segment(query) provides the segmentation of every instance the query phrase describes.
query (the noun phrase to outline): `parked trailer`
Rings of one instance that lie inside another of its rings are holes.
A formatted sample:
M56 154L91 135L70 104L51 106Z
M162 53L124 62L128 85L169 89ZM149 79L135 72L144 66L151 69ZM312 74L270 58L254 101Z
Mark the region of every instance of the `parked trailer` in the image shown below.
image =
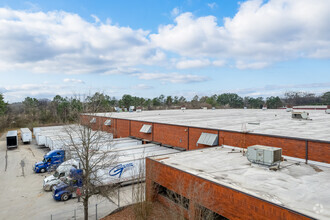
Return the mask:
M97 149L99 150L106 151L111 149L115 147L127 146L136 145L141 145L143 141L139 140L130 138L121 139L123 138L116 138L118 139L114 139L110 140L111 139L105 140L101 140L97 141L98 144ZM50 142L49 147L51 150L58 149L64 149L66 145L67 146L73 143L72 142L70 139L55 139L55 138ZM75 144L78 145L81 143L81 139L77 138L73 140ZM93 146L90 147L93 148Z
M23 128L19 129L21 130L21 138L23 143L30 143L32 140L32 133L29 128Z
M18 143L17 132L16 130L11 130L13 131L8 131L6 138L7 144L7 149L13 148L17 148L18 147Z
M167 155L168 154L181 152L179 150L163 147L158 145L152 146L150 144L147 151L137 152L130 154L126 151L122 151L123 155L121 155L115 163L111 165L107 168L98 170L96 173L97 179L101 181L94 183L94 184L100 187L113 184L124 183L132 183L143 180L145 175L145 158L151 156ZM59 184L53 188L53 199L60 201L65 201L76 196L76 190L82 188L82 169L70 169L70 178L68 178L63 182ZM148 150L152 148L154 150ZM143 145L140 146L143 148Z

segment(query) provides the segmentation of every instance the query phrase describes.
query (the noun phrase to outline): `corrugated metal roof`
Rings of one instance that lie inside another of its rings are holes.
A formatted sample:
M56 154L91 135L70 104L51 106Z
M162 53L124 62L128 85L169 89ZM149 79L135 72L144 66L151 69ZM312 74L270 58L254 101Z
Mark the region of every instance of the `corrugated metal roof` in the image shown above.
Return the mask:
M140 132L145 133L151 133L152 131L152 125L150 125L144 124L140 130Z
M109 126L111 125L111 120L109 119L105 121L104 124L104 125Z
M202 144L210 146L217 146L218 144L218 136L217 134L205 133L203 132L199 138L197 142L197 144Z

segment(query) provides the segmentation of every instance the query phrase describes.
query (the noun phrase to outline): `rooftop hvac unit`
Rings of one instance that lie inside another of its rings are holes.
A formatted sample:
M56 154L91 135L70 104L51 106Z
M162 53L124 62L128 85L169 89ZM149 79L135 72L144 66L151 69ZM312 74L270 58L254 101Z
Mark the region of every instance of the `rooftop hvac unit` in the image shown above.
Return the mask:
M187 107L183 106L182 105L181 110L186 110L186 108Z
M251 163L255 163L264 165L268 166L279 165L282 155L282 148L272 147L260 145L255 145L247 148L247 158Z
M141 133L151 133L152 131L152 125L144 124L140 130Z
M104 125L109 126L111 126L111 120L109 119L105 121L104 124Z
M96 118L92 118L90 121L90 123L96 123Z
M309 120L309 113L307 112L292 112L292 118L294 119L298 119Z
M199 143L200 144L211 146L217 146L218 144L218 136L217 134L205 133L203 132L199 138L197 142L197 147Z

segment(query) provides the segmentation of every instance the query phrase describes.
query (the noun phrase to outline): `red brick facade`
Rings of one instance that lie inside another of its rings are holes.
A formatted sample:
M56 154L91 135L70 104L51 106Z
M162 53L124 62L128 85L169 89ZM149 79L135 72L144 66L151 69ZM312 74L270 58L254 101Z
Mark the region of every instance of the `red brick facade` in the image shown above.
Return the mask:
M229 219L249 219L253 220L260 219L289 220L300 219L309 219L308 217L266 201L243 193L238 191L198 177L163 164L157 161L147 158L146 165L146 191L147 201L157 200L172 210L175 210L190 219L195 219L196 207L202 206ZM177 204L162 195L157 194L154 182L181 195L189 199L189 208L187 209L183 208L180 204Z
M132 136L143 139L177 147L189 150L204 148L209 146L197 144L197 142L202 132L218 134L218 145L226 145L246 148L246 147L258 144L283 148L283 155L305 159L306 159L306 140L308 145L308 159L321 162L330 163L330 143L320 141L316 141L285 137L280 137L268 135L263 135L230 131L226 131L214 129L198 128L186 126L164 124L160 123L145 122L132 120L111 118L111 126L105 126L104 121L110 118L82 115L81 118L82 123L87 123L94 117L98 120L96 123L91 125L93 129L101 128L103 131L112 132L115 138ZM140 130L144 123L152 125L152 133L150 134L141 133Z

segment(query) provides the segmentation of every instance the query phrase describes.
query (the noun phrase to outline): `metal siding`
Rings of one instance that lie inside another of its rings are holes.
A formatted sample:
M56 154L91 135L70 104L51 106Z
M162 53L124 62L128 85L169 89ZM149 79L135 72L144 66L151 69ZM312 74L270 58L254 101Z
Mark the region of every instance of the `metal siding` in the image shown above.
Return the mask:
M105 121L104 124L104 125L109 126L111 126L111 120L109 119Z
M217 134L205 133L203 132L199 138L197 142L197 144L202 144L210 146L216 146L218 142L218 136Z
M141 133L151 133L152 129L152 125L150 125L144 124L140 130Z

